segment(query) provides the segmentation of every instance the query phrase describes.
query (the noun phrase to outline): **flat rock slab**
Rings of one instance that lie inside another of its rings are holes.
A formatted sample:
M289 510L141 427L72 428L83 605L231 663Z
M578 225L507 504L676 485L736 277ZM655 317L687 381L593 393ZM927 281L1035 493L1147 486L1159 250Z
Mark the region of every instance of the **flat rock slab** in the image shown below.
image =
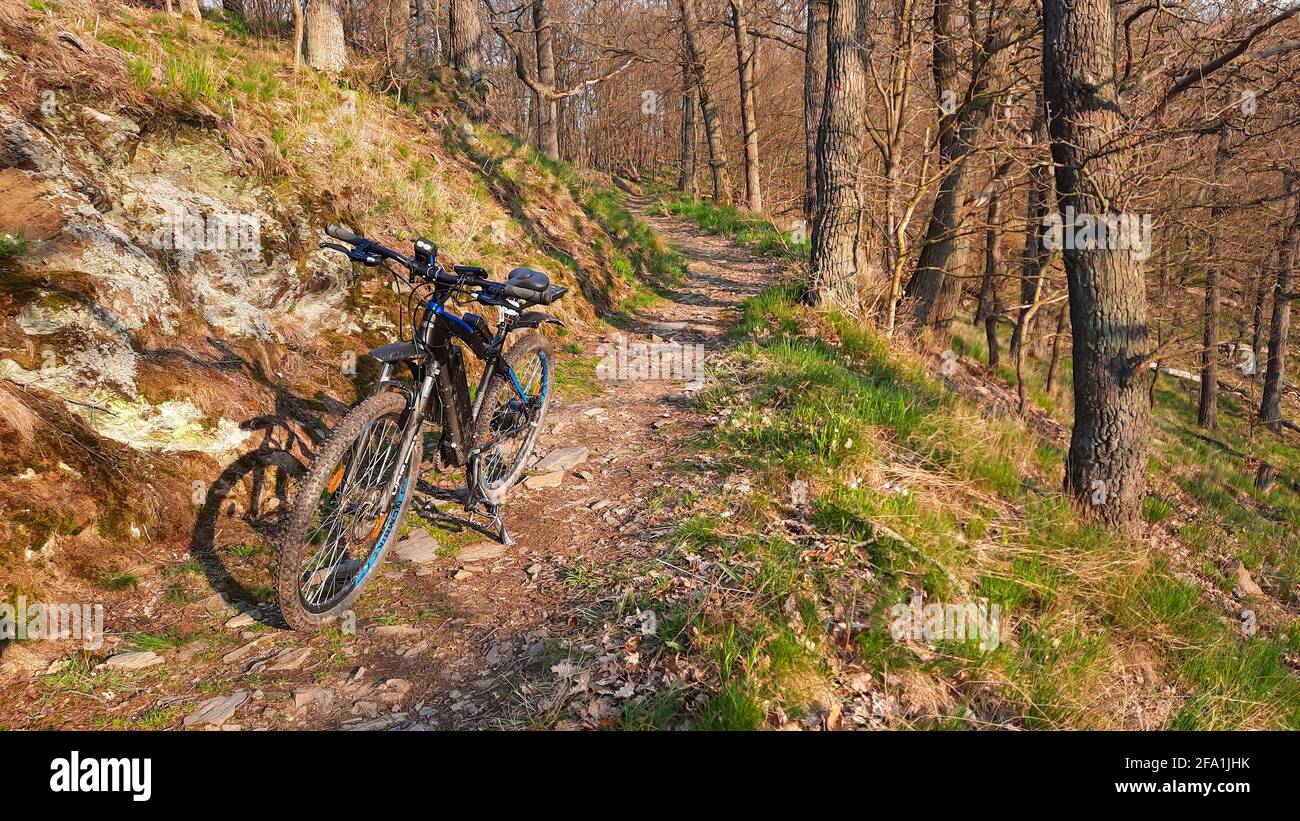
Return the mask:
M200 704L197 710L184 718L182 724L186 728L217 724L221 724L233 716L236 711L249 697L249 691L239 691L225 696L221 696L210 699Z
M128 652L115 655L106 660L101 666L107 669L130 671L144 669L163 663L163 659L155 653L150 651Z
M580 446L573 446L553 450L540 460L532 469L535 474L544 474L556 471L563 471L586 462L589 455L588 448Z
M457 553L456 560L464 562L474 562L492 560L505 554L507 550L507 545L494 542L481 542L464 548Z
M438 541L424 529L418 529L413 531L404 539L396 544L393 549L395 556L401 561L422 564L431 563L437 559Z
M330 704L334 701L335 696L333 691L325 687L316 686L295 690L293 694L294 708L301 708L315 704L319 704L323 706Z
M380 625L371 629L371 635L377 638L403 638L417 636L420 632L418 628L408 625Z
M223 656L223 661L228 664L236 663L250 657L257 651L259 647L270 635L257 638Z
M564 474L564 470L555 470L550 472L531 475L526 478L524 483L527 488L531 490L558 487L562 484Z
M310 656L312 651L312 647L302 647L298 648L289 648L282 651L268 661L264 671L269 672L275 672L296 670L302 667Z
M228 629L240 629L245 627L249 627L257 623L260 616L259 612L255 610L251 610L236 616L227 621L225 625Z

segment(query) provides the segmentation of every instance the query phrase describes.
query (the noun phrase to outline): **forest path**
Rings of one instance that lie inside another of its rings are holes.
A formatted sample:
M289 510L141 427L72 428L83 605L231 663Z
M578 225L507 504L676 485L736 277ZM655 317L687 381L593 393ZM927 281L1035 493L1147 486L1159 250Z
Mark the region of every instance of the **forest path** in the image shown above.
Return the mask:
M281 633L257 655L277 653L300 642L334 652L320 655L293 678L315 677L286 687L292 695L278 725L351 728L461 728L542 725L558 720L565 709L553 699L541 710L542 695L558 678L551 670L557 649L576 636L584 619L619 598L619 569L645 565L663 552L658 540L672 523L654 509L654 495L680 481L662 468L687 439L712 423L689 407L693 385L681 379L589 379L589 396L555 401L535 452L542 457L561 448L586 447L588 459L568 470L557 487L518 486L507 503L504 516L516 544L506 547L468 532L457 534L437 525L422 528L441 543L443 555L458 541L462 545L454 557L440 556L418 563L392 558L358 605L356 634L330 648L326 639ZM616 331L576 341L584 350L558 345L557 360L584 356L591 364L623 343L680 344L688 368L701 353L705 363L724 345L723 334L736 318L738 304L775 281L777 264L676 219L649 215L650 199L633 197L628 206L670 242L689 264L688 278Z
M695 372L718 355L741 302L776 281L778 264L672 218L650 216L650 199L633 197L628 205L673 245L689 265L687 278L608 333L571 333L556 344L557 392L534 454L541 458L563 448L585 448L585 458L548 482L529 481L513 490L503 514L515 543L507 547L466 526L459 506L418 494L398 543L348 620L311 636L285 629L254 611L235 615L247 600L206 587L197 598L153 600L141 620L113 632L111 645L94 654L57 662L14 692L14 711L0 717L0 726L231 729L432 729L593 726L618 715L622 704L663 684L629 645L655 629L652 613L617 611L634 578L665 571L663 536L677 523L669 500L686 491L716 493L717 474L708 467L686 473L672 469L688 438L708 430L717 419L691 409ZM685 354L673 378L599 378L596 364L611 351L636 350L638 344L683 346L658 350ZM266 539L242 552L251 565L269 564L271 544ZM571 657L590 665L596 656L604 666L576 673ZM430 471L423 480L436 487L440 477Z
M518 487L505 507L505 519L516 542L511 548L477 539L452 558L439 558L426 564L390 563L380 583L362 599L361 622L415 606L436 615L407 625L359 625L348 657L367 672L356 682L345 680L319 697L333 707L308 723L318 726L424 726L442 728L486 727L516 724L527 715L532 680L552 678L548 651L573 631L575 615L619 595L601 580L618 577L598 572L649 560L662 551L656 540L665 532L650 509L654 494L674 481L661 468L687 437L701 431L709 423L690 410L691 383L681 379L596 379L589 389L598 394L555 402L535 452L542 456L561 448L586 447L589 458L568 470L558 487ZM638 343L682 346L662 349L690 368L701 351L705 361L724 344L721 336L734 321L738 303L764 289L777 275L774 263L677 220L647 214L651 200L633 197L628 205L681 252L690 269L686 281L613 332L578 342L584 352L556 351L560 360L577 355L595 360ZM385 715L375 710L374 693L384 693L384 679L400 679L404 697ZM447 544L449 534L429 527L430 534Z

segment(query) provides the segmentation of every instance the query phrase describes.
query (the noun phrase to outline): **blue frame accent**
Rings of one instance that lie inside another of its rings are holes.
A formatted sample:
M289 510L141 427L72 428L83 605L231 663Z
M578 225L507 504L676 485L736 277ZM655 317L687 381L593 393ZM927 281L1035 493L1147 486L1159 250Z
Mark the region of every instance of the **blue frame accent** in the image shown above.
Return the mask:
M410 480L409 476L404 479L393 510L379 540L358 575L353 585L354 589L362 583L373 568L389 537L396 522L396 518L402 507Z

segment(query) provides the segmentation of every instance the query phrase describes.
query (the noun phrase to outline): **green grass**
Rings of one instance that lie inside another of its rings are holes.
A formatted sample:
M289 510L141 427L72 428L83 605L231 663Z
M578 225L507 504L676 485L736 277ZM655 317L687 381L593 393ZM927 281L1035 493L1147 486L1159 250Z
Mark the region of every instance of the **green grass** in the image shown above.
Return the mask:
M139 579L135 574L124 571L111 571L103 577L102 584L106 589L114 591L123 591L137 588L139 584Z
M167 58L164 65L166 85L171 90L175 92L187 103L192 103L202 98L213 99L217 97L220 80L220 70L212 56L206 50L199 49Z
M662 197L655 207L658 213L674 216L691 221L711 233L731 239L740 245L762 254L797 260L807 259L810 251L809 239L811 227L792 224L791 230L783 230L767 217L742 211L733 206L716 204L710 201L690 199L676 191Z
M716 691L688 717L696 727L738 728L764 725L776 704L790 717L807 708L826 674L827 636L818 614L862 597L871 602L857 619L865 625L851 644L861 662L934 680L998 681L977 700L958 694L952 716L970 708L987 720L1038 728L1115 726L1118 717L1106 697L1134 652L1153 652L1158 676L1179 694L1166 726L1194 728L1300 727L1300 683L1285 664L1291 636L1243 635L1236 622L1206 602L1199 588L1142 546L1080 522L1058 491L1062 456L1012 422L991 420L944 389L905 354L895 353L875 332L838 315L815 315L798 305L793 285L770 290L744 304L731 353L717 368L718 386L696 398L697 408L726 418L700 446L720 460L724 470L742 469L755 478L755 499L726 507L734 515L721 520L722 505L705 498L681 513L672 543L718 563L731 587L753 594L707 615L689 612L676 642L715 671ZM919 588L930 601L964 602L982 597L1002 608L1017 627L1013 638L990 650L971 642L938 642L941 654L925 661L890 636L887 611ZM762 512L795 477L810 480L812 521L821 535L862 547L842 563L809 570L802 548L762 532L769 526ZM1257 510L1242 512L1241 498L1254 492L1245 475L1222 473L1215 482L1200 480L1200 494L1231 527L1259 527ZM1144 515L1154 523L1172 518L1174 504L1158 494L1144 501ZM965 719L917 718L915 726L966 726ZM868 570L873 581L864 592L853 580ZM791 607L807 614L791 623Z

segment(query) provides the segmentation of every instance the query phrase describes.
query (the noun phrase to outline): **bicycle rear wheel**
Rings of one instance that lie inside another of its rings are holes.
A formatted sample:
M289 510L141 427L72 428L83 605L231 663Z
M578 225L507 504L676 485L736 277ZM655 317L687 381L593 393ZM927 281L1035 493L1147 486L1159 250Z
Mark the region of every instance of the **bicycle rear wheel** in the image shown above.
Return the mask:
M486 389L486 394L476 419L474 447L481 452L479 483L483 498L494 505L503 503L508 491L518 479L530 456L548 406L554 378L553 365L554 355L550 342L539 334L528 334L514 344L504 357L504 367L494 373Z
M318 454L300 488L280 543L276 568L276 590L281 615L292 629L311 631L331 623L355 601L392 545L415 488L420 454L419 440L404 464L399 465L407 404L404 395L389 391L371 397L348 413Z

